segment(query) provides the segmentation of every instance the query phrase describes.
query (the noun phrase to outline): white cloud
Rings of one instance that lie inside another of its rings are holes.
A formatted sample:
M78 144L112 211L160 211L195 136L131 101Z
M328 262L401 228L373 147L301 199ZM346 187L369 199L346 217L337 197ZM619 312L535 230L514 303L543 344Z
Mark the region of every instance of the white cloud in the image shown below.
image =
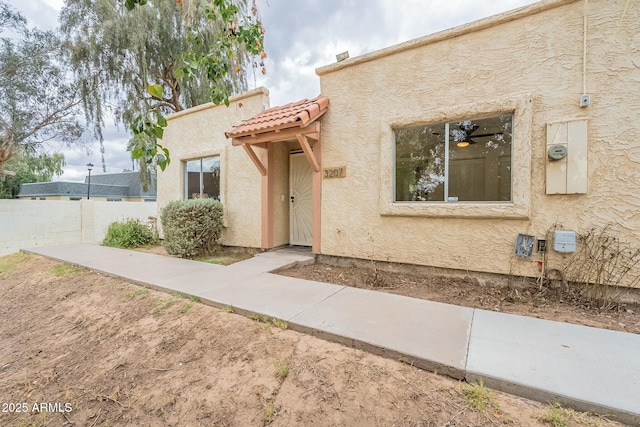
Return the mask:
M279 105L318 95L320 90L319 79L315 73L315 68L335 62L335 55L348 50L353 57L462 24L534 2L533 0L351 0L257 0L265 30L265 47L269 57L266 61L267 75L263 76L259 69L255 76L249 71L249 86L265 86L270 90L271 106ZM63 4L64 0L8 0L10 4L20 10L39 28L54 28L57 24L57 15ZM109 172L116 172L132 166L126 150L127 135L123 132L117 133L114 128L109 128L105 135L105 156ZM91 147L91 156L82 150L65 150L67 165L62 180L82 180L86 174L86 163L93 162L96 171L101 171L99 146L95 142Z
M43 0L46 4L58 11L64 6L64 0Z

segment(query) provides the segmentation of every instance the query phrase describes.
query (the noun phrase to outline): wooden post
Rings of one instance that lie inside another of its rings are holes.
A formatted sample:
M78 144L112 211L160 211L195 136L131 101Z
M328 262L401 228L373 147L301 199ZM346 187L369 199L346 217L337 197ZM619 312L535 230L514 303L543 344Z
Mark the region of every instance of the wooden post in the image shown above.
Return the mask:
M274 247L274 229L273 206L273 196L275 180L274 177L274 166L275 161L274 156L274 150L271 144L266 144L266 152L263 159L262 165L266 168L266 173L262 175L262 190L261 194L262 200L261 205L262 209L261 230L261 247L266 250Z

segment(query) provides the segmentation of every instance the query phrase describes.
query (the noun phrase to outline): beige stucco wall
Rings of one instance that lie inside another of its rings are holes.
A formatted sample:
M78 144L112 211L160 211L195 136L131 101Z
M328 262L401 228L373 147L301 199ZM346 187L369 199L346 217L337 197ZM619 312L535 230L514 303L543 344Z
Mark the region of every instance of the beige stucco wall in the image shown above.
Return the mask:
M164 171L158 173L158 205L159 211L171 201L183 198L184 186L184 170L186 161L203 157L220 156L221 174L221 200L224 207L225 225L220 242L225 245L253 247L260 247L261 203L261 176L242 147L232 147L231 140L225 138L224 133L245 119L250 118L269 106L268 91L262 87L230 99L230 106L208 104L181 112L168 117L168 123L162 142L170 151L171 162Z
M330 98L330 108L323 118L323 167L347 165L348 176L343 179L324 179L322 193L322 254L403 262L474 271L537 275L538 253L526 261L512 255L518 232L543 237L555 223L566 229L581 232L608 224L624 240L640 248L640 199L638 195L640 179L640 97L634 95L640 84L640 9L627 0L589 0L588 22L586 90L591 96L591 106L581 109L578 102L583 91L583 1L565 0L543 2L502 15L319 69L322 93ZM392 202L393 150L393 127L477 117L507 111L514 111L513 160L513 203L465 203L405 204ZM546 123L575 119L588 119L588 194L545 195ZM548 268L560 263L561 255L551 252Z

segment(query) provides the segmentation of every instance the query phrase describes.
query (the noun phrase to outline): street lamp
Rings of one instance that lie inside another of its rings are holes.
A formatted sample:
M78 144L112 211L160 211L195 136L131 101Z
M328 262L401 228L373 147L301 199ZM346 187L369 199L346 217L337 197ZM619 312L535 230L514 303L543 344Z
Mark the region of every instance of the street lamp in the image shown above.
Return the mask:
M91 199L90 198L90 194L91 176L91 170L92 170L94 165L91 163L89 163L86 165L88 170L89 175L88 176L88 185L87 196L87 200Z

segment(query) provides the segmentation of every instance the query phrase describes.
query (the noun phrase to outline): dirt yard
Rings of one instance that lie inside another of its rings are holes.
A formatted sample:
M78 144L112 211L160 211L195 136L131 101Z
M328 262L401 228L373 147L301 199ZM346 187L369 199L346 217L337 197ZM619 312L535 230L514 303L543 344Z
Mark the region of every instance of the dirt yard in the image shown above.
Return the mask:
M248 259L261 251L258 249L240 248L225 246L217 246L211 253L195 258L195 261L205 262L215 264L224 265L228 265ZM162 245L151 245L134 249L143 252L172 257L176 257L177 256L170 255Z
M571 323L640 334L640 304L621 304L613 309L599 310L592 307L575 291L546 286L540 287L533 282L527 288L483 286L476 279L429 276L392 272L360 266L339 267L322 264L314 264L280 271L279 274L306 279L386 292L417 298L464 306Z
M397 362L297 333L270 319L253 320L199 303L196 298L188 299L148 290L124 281L35 256L18 254L0 259L0 426L292 426L342 425L347 426L490 426L505 425L610 426L619 425L610 421L492 391L478 385L469 385Z

